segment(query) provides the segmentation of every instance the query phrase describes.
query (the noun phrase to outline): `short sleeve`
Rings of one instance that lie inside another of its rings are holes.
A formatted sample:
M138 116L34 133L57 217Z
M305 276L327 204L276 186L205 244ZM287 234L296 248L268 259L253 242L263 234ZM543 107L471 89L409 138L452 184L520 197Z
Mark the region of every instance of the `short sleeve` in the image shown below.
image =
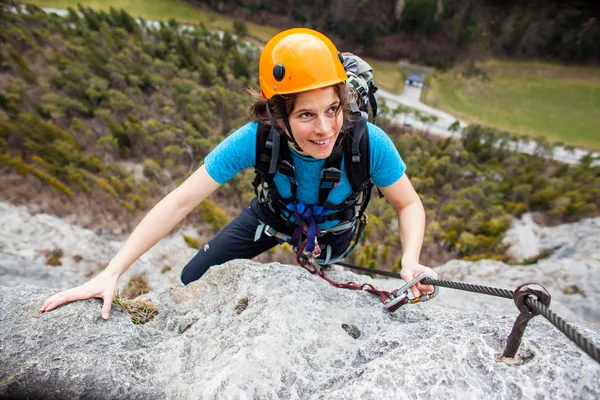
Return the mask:
M207 171L212 178L220 184L224 184L240 172L247 168L255 165L256 153L257 122L251 122L241 127L226 138L218 145L205 157L204 162Z
M381 187L386 187L398 181L406 171L406 166L394 144L387 134L380 128L368 122L368 127L370 143L370 159L371 177L376 186Z

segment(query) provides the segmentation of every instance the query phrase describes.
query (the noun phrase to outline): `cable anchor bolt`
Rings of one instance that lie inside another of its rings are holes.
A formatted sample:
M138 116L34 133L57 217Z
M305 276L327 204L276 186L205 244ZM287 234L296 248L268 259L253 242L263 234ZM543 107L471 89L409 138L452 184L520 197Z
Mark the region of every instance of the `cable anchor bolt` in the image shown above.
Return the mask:
M534 283L527 283L520 286L515 290L513 298L516 306L520 313L517 317L510 333L508 337L506 347L500 359L507 361L514 359L521 343L523 335L529 321L534 317L540 313L535 310L531 309L526 303L527 298L531 296L535 298L546 306L550 305L551 296L547 290L541 285Z

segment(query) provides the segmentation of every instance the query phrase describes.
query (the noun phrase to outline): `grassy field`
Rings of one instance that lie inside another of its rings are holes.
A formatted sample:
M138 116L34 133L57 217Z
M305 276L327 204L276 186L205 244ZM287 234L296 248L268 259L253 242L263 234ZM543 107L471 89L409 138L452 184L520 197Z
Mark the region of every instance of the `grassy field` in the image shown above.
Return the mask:
M405 76L406 72L402 69L398 67L397 63L393 62L376 60L371 58L364 58L371 66L374 70L374 80L377 86L387 91L394 93L401 93L404 87Z
M90 8L108 11L112 7L116 9L124 9L134 17L141 17L147 20L165 21L173 18L183 23L197 24L203 23L210 28L233 31L233 19L217 13L202 10L185 1L173 0L88 0L84 1L70 0L25 0L24 3L30 3L42 7L65 9L69 7L76 9L78 3ZM246 22L249 36L265 42L279 31L278 29Z
M491 60L477 65L480 72L488 75L489 79L475 78L466 78L463 74L467 66L458 66L449 72L435 75L422 100L432 106L446 110L471 122L477 122L516 133L532 135L543 135L551 140L600 150L600 69L559 65L543 62L524 62Z

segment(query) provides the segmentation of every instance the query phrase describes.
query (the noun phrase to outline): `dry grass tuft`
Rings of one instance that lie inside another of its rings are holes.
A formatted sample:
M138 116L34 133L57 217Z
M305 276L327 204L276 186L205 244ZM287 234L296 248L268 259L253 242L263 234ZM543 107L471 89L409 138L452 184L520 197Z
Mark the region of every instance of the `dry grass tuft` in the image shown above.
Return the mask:
M242 313L248 306L249 302L248 298L243 298L239 300L237 305L235 306L235 310L238 315Z
M131 278L126 287L123 293L123 297L131 298L132 299L143 294L150 292L150 288L148 284L148 278L144 275L136 275Z
M117 292L112 302L119 307L123 311L129 314L133 323L136 324L144 324L150 321L158 314L158 310L150 300L135 300L122 296Z
M58 266L62 265L61 258L62 258L64 254L62 250L58 248L55 249L51 251L45 251L44 253L46 257L46 264L52 266Z
M161 274L163 274L171 270L172 268L171 266L167 265L166 265L160 270Z
M184 234L183 237L185 242L190 248L199 249L200 247L200 245L199 240L190 236L188 236Z

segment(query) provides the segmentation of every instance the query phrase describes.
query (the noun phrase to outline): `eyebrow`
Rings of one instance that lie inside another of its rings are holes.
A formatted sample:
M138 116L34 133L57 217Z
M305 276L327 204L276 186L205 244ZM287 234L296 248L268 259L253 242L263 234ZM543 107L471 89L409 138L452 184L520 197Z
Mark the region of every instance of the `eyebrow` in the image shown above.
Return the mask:
M313 112L313 109L305 108L297 110L293 113L294 115L297 114L307 112ZM327 110L328 109L336 105L339 105L340 101L338 99L327 106Z

